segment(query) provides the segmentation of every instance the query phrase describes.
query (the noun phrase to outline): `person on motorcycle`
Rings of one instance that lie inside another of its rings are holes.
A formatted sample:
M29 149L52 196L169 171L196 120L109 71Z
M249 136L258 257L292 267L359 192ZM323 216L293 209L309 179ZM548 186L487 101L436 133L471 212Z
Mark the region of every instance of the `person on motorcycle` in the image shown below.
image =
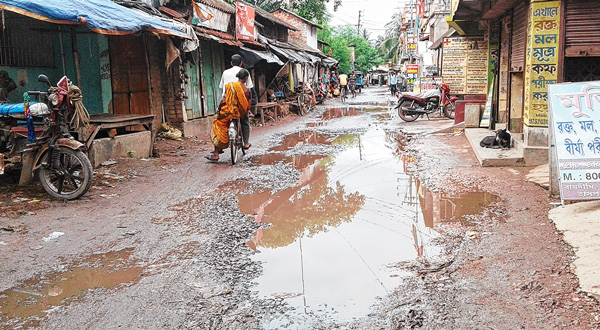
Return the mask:
M348 89L347 91L348 80L348 76L344 73L342 71L338 77L340 88L340 93L346 93L343 95L347 95Z

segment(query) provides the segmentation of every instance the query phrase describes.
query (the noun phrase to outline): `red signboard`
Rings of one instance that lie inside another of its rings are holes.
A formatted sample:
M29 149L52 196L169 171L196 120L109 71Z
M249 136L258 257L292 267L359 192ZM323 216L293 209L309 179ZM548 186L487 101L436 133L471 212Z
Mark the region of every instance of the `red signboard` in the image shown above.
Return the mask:
M412 73L418 73L419 71L419 65L417 64L410 64L406 66L407 70L407 73L411 74Z
M237 39L242 40L247 40L254 41L255 17L255 9L240 2L236 2L236 31Z

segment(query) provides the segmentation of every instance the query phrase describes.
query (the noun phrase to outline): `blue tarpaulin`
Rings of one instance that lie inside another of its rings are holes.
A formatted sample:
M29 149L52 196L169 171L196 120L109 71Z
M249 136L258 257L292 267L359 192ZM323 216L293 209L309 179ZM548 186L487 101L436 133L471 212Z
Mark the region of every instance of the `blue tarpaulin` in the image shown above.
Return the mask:
M185 38L190 38L187 34L169 23L159 19L119 5L109 0L0 0L0 9L11 11L36 19L59 24L82 24L88 26L92 31L103 34L121 35L134 33L143 30L164 34L179 36Z

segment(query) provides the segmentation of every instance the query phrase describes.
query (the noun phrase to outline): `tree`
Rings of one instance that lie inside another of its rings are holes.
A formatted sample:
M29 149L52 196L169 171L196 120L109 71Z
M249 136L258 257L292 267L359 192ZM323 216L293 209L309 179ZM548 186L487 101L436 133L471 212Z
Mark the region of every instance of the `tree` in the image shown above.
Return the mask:
M319 39L329 43L333 52L332 57L336 59L339 63L338 67L340 71L347 72L351 72L351 53L348 47L351 45L355 45L355 69L359 71L366 71L375 65L380 65L383 61L378 55L377 49L371 46L363 35L358 35L358 31L355 27L348 25L344 26L332 27L325 25L324 29L319 32Z
M402 53L403 43L401 37L403 32L402 19L402 13L398 12L392 16L392 20L385 25L386 30L384 39L378 39L377 46L379 53L385 61L390 61L394 64L398 63L400 59Z
M323 24L329 20L329 14L327 11L326 4L333 1L334 7L334 12L338 9L342 2L342 0L248 0L246 2L259 7L270 12L274 11L280 8L284 8L292 11L302 17L318 24ZM225 0L233 4L236 0Z

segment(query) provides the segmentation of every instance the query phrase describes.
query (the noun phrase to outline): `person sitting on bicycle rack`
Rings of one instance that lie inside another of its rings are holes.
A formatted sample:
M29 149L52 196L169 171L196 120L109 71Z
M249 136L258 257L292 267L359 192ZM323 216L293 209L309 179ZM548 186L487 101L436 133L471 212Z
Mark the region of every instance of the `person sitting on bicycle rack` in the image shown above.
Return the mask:
M231 65L232 67L224 71L219 85L223 92L223 96L225 96L225 85L229 83L238 81L237 74L241 70L243 66L242 57L238 54L234 54L231 58ZM251 145L250 145L249 141L250 133L250 126L249 111L241 120L242 132L243 138L245 142L244 149L249 149ZM251 90L252 94L252 105L254 105L258 102L258 98L256 93L254 87L251 77L248 77L247 81L245 84L246 87Z
M348 89L347 91L348 80L348 76L344 73L342 71L338 77L340 88L340 94L342 93L346 93L343 95L347 95Z
M219 105L219 111L214 119L210 137L215 147L213 153L205 157L209 160L215 161L219 160L219 154L224 149L229 148L229 142L228 129L230 120L236 118L242 119L250 109L252 93L246 84L249 78L249 72L245 69L240 69L236 76L239 80L236 82L230 82L225 85L225 94Z

